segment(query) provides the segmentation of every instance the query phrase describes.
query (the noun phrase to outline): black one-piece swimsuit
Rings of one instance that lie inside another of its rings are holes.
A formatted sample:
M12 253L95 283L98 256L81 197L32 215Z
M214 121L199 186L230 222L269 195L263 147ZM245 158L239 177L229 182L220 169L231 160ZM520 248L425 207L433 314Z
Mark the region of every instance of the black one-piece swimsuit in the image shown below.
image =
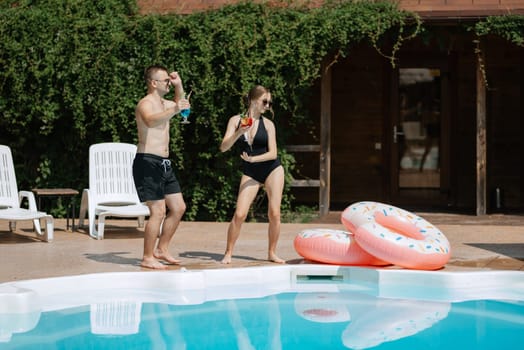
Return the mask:
M266 179L274 169L281 165L279 158L261 162L252 162L243 161L243 173L260 183L265 183ZM243 143L243 150L250 156L256 156L268 152L268 135L263 121L264 117L260 117L259 125L251 146L249 144L245 136L237 139Z

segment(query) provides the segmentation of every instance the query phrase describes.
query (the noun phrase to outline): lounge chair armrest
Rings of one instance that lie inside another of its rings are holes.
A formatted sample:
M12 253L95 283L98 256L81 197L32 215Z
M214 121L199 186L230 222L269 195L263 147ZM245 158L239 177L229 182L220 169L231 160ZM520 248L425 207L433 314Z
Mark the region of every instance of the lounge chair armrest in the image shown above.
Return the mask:
M34 193L30 191L19 191L19 201L20 205L21 205L24 198L27 198L29 207L29 210L34 211L38 211L35 198Z

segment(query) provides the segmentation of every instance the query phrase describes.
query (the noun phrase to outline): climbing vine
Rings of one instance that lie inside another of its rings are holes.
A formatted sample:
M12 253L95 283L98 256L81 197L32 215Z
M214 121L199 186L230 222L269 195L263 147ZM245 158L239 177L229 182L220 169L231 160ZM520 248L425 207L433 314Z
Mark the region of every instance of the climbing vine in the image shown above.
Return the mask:
M491 16L474 24L469 30L474 32L477 38L474 40L475 48L475 52L483 78L486 87L489 87L487 78L486 65L481 45L482 41L481 38L490 35L495 35L524 48L524 16L520 15L505 15L503 16Z
M187 91L192 89L192 123L184 127L173 120L171 134L171 157L175 162L188 206L186 220L228 220L234 205L239 177L239 156L219 153L218 147L228 119L242 109L241 98L254 83L268 86L273 92L279 144L284 145L297 123L308 118L307 102L313 85L319 77L322 60L347 56L355 44L368 43L395 65L395 55L404 41L416 35L421 24L417 16L401 10L391 1L329 1L319 8L309 8L283 0L281 5L246 2L190 15L140 15L133 0L4 0L0 5L0 143L10 145L14 155L20 187L71 187L80 190L88 186L88 145L109 141L136 143L135 104L146 93L142 75L145 66L157 63L180 72ZM293 157L281 150L282 161L287 170L293 167ZM290 209L293 199L286 188L283 209ZM284 116L292 125L280 125Z
M488 17L484 20L478 22L474 25L473 30L478 37L485 36L490 34L499 36L516 45L524 47L524 16L520 15L505 15L503 16L492 16Z

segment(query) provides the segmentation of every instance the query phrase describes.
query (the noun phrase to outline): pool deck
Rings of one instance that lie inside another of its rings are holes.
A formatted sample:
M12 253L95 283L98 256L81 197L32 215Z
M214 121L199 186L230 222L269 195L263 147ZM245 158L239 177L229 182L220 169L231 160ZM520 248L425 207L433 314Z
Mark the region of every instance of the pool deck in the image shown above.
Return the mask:
M136 221L111 219L106 220L105 239L97 240L90 238L85 229L81 228L74 232L66 231L66 219L55 219L54 242L46 243L36 239L30 222L19 222L15 231L10 233L7 221L0 221L0 283L19 280L96 273L150 271L139 266L143 247L143 229L137 227ZM449 262L442 270L447 271L513 270L524 271L524 215L508 215L498 214L482 216L434 213L417 213L440 229L451 242L452 256ZM168 271L183 268L194 270L275 265L267 260L267 223L245 223L236 245L232 264L224 265L220 263L225 245L228 222L193 222L185 221L180 224L171 246L171 253L183 260L180 266L169 266ZM282 225L277 254L289 264L311 263L297 254L293 246L294 237L303 229L324 228L344 230L344 226L339 222L340 212L333 212L322 219L316 219L309 223L286 223Z

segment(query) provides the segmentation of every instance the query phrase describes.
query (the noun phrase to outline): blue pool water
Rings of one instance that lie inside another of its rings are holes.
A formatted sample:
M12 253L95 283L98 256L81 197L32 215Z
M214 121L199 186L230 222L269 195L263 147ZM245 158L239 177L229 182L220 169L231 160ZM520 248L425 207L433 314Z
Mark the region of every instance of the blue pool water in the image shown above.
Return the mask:
M454 273L395 271L380 271L368 269L303 266L297 267L234 269L198 272L174 273L102 274L65 278L16 282L0 285L0 330L0 349L272 349L513 349L524 343L524 273Z

